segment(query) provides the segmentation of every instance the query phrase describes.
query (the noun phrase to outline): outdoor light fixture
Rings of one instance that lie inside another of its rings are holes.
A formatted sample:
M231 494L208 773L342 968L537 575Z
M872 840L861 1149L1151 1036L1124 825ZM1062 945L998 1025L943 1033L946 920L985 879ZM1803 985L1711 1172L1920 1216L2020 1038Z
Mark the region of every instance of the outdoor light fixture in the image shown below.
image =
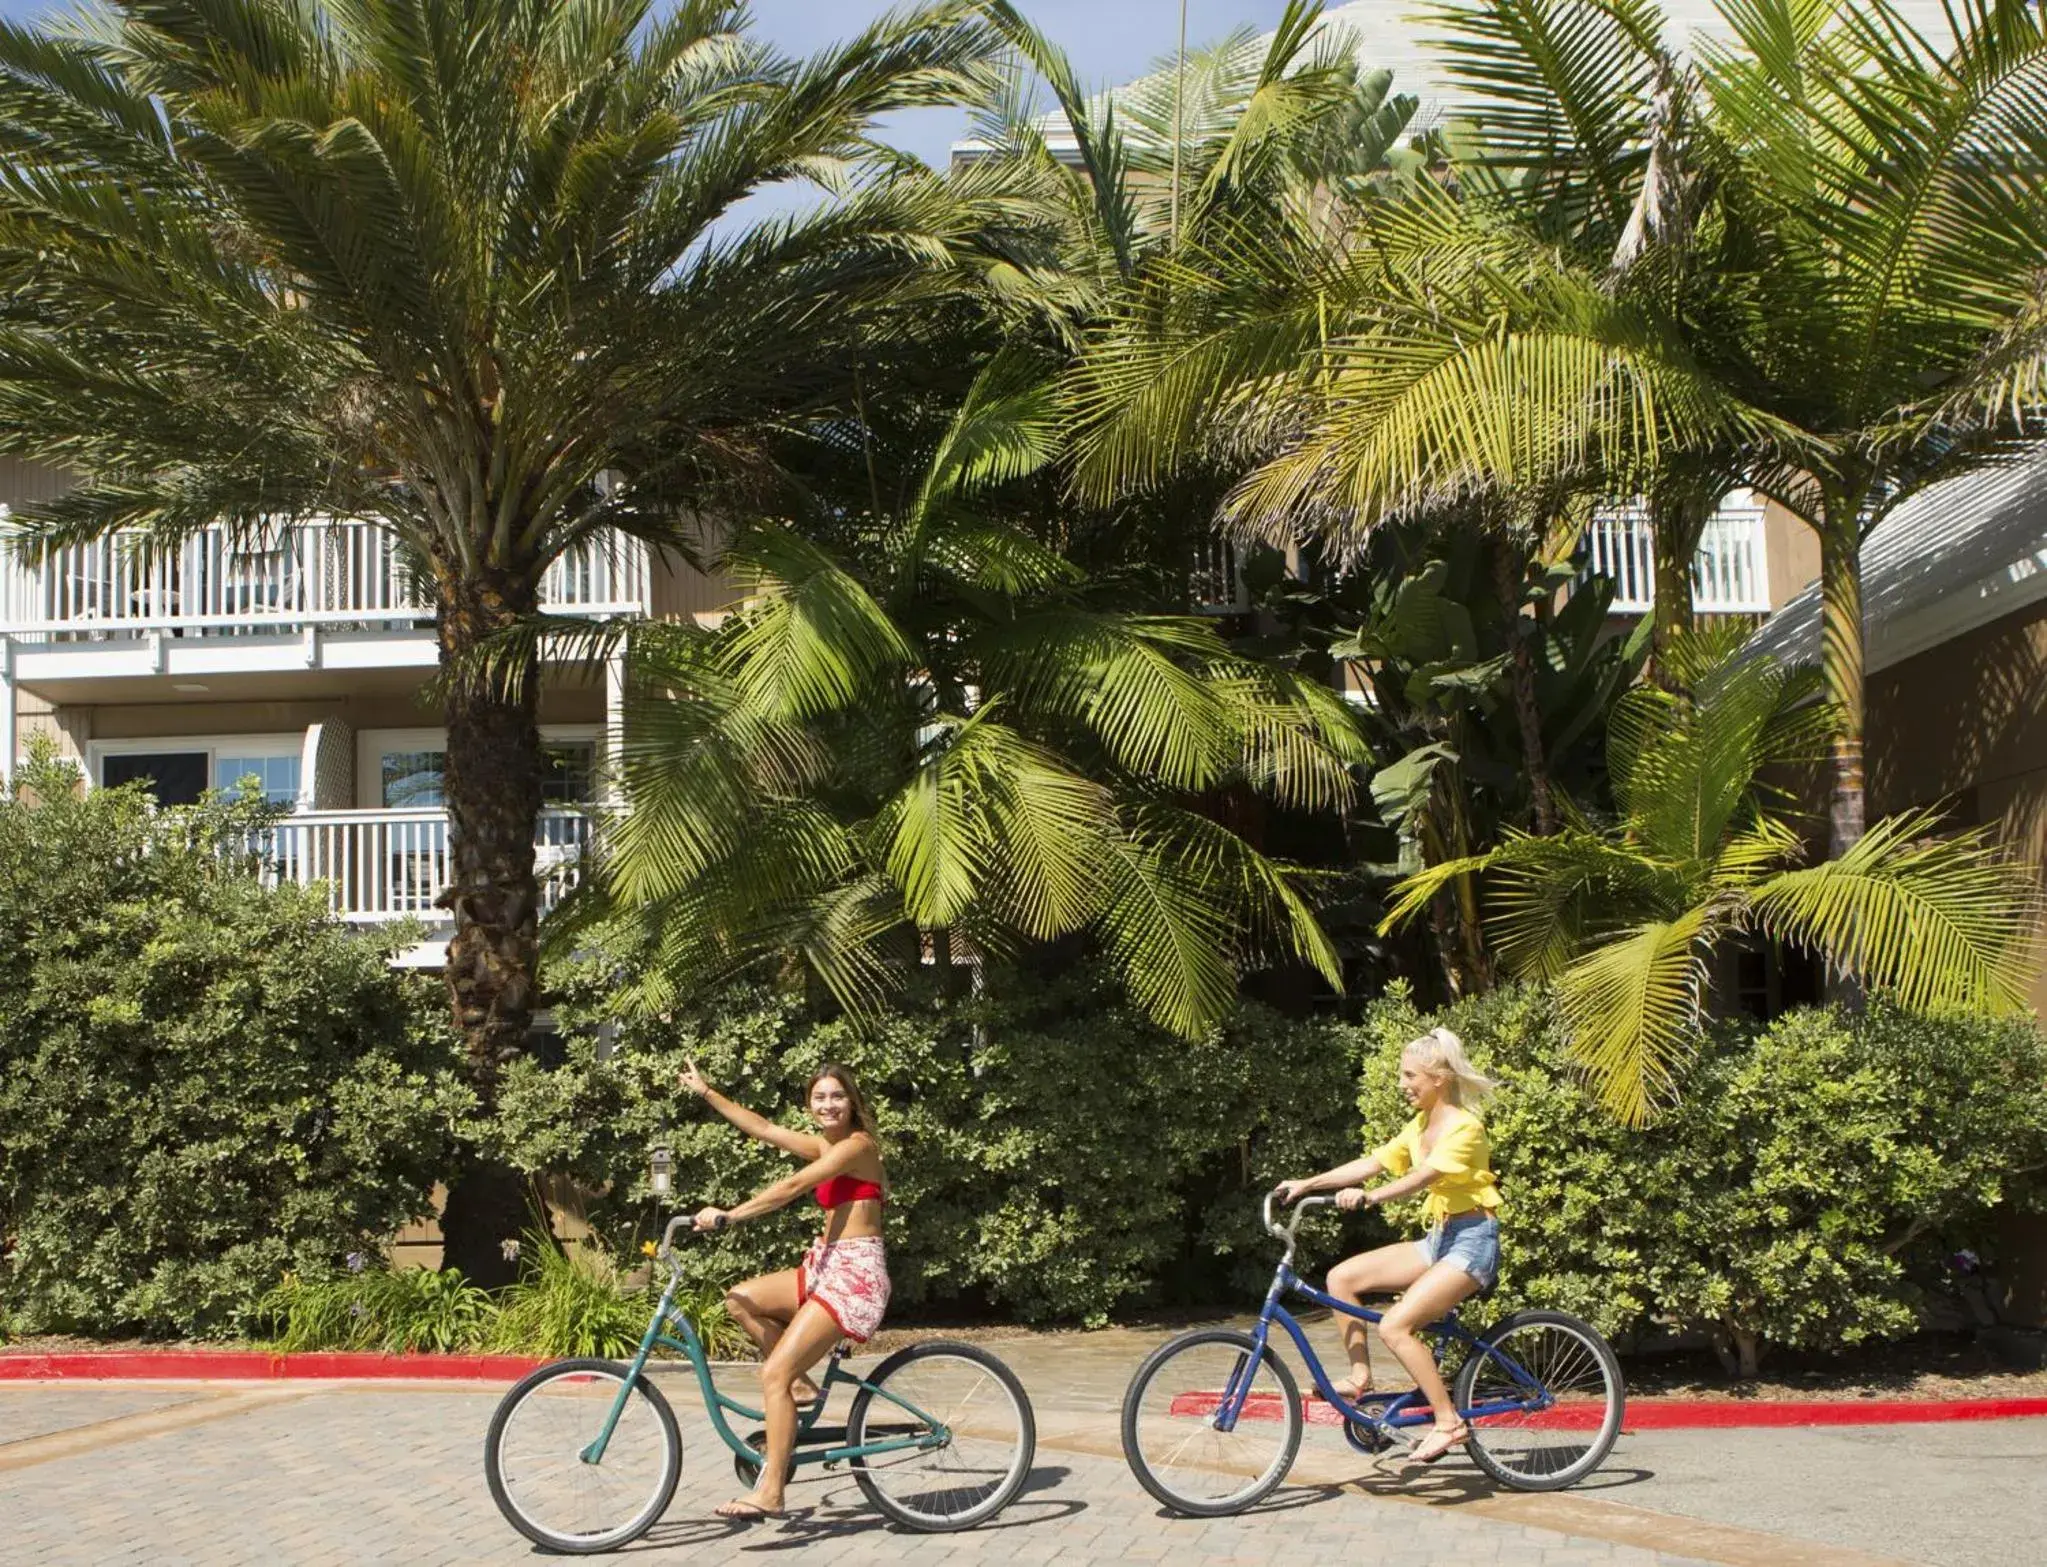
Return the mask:
M650 1190L655 1197L664 1198L670 1194L672 1187L673 1159L672 1150L663 1143L652 1150L650 1162Z

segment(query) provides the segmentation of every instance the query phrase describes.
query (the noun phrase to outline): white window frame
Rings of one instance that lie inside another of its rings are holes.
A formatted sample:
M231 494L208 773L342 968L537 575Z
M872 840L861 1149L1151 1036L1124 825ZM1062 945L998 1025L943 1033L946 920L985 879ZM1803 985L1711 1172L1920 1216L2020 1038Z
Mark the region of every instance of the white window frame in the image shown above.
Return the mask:
M205 752L210 787L221 755L240 755L268 759L280 757L304 758L305 731L276 733L242 734L205 733L187 736L126 739L96 738L87 741L85 759L86 789L99 789L103 760L108 754L141 755ZM307 782L302 773L295 808L304 804Z
M356 734L356 798L363 809L381 809L382 759L387 752L434 751L445 753L447 747L446 728L438 727L359 729ZM555 743L592 743L595 763L601 768L604 760L604 723L540 724L539 735L543 746Z

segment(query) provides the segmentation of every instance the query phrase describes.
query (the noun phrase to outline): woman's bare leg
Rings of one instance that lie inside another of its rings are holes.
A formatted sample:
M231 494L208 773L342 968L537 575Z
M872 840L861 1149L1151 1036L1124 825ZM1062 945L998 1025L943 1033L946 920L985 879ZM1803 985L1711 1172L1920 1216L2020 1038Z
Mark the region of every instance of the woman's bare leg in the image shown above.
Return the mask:
M764 1363L769 1358L800 1306L800 1269L790 1269L747 1279L728 1292L724 1301L726 1309L759 1350ZM816 1398L819 1389L805 1377L797 1383L795 1396L806 1401Z
M804 1373L828 1352L843 1332L828 1312L814 1302L805 1302L786 1326L761 1369L763 1404L766 1420L766 1448L753 1493L717 1508L718 1516L739 1519L782 1511L789 1460L794 1450L797 1419L795 1384L804 1379Z
M1429 1347L1420 1340L1416 1330L1440 1319L1453 1307L1477 1291L1477 1281L1461 1267L1446 1261L1431 1265L1385 1314L1379 1325L1380 1339L1409 1373L1430 1405L1438 1432L1454 1430L1462 1424Z
M1395 1294L1410 1287L1428 1269L1418 1246L1413 1241L1397 1243L1350 1257L1332 1268L1326 1279L1327 1293L1352 1305L1362 1305L1367 1296ZM1339 1323L1343 1346L1351 1368L1347 1387L1338 1386L1355 1398L1372 1386L1367 1324L1360 1319L1339 1314Z

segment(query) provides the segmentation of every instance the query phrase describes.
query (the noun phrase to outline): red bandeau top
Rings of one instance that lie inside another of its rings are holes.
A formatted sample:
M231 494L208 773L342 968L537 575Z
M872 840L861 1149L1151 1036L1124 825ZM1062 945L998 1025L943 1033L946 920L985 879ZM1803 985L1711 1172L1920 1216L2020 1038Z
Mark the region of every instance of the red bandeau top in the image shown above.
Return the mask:
M882 1199L884 1195L881 1184L847 1175L840 1175L821 1183L816 1189L816 1197L822 1208L831 1209L844 1203L865 1199Z

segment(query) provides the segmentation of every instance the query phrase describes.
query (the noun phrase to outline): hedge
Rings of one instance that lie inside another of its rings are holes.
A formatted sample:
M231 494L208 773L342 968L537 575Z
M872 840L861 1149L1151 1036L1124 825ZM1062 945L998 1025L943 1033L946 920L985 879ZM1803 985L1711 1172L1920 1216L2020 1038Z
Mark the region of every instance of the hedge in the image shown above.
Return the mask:
M231 851L262 828L254 807L218 804L187 812L152 813L134 788L77 793L74 774L38 755L0 802L0 989L0 1318L16 1333L228 1335L288 1269L326 1270L349 1252L368 1250L424 1208L467 1097L434 985L390 968L387 945L344 929L312 890L265 887L233 865Z

